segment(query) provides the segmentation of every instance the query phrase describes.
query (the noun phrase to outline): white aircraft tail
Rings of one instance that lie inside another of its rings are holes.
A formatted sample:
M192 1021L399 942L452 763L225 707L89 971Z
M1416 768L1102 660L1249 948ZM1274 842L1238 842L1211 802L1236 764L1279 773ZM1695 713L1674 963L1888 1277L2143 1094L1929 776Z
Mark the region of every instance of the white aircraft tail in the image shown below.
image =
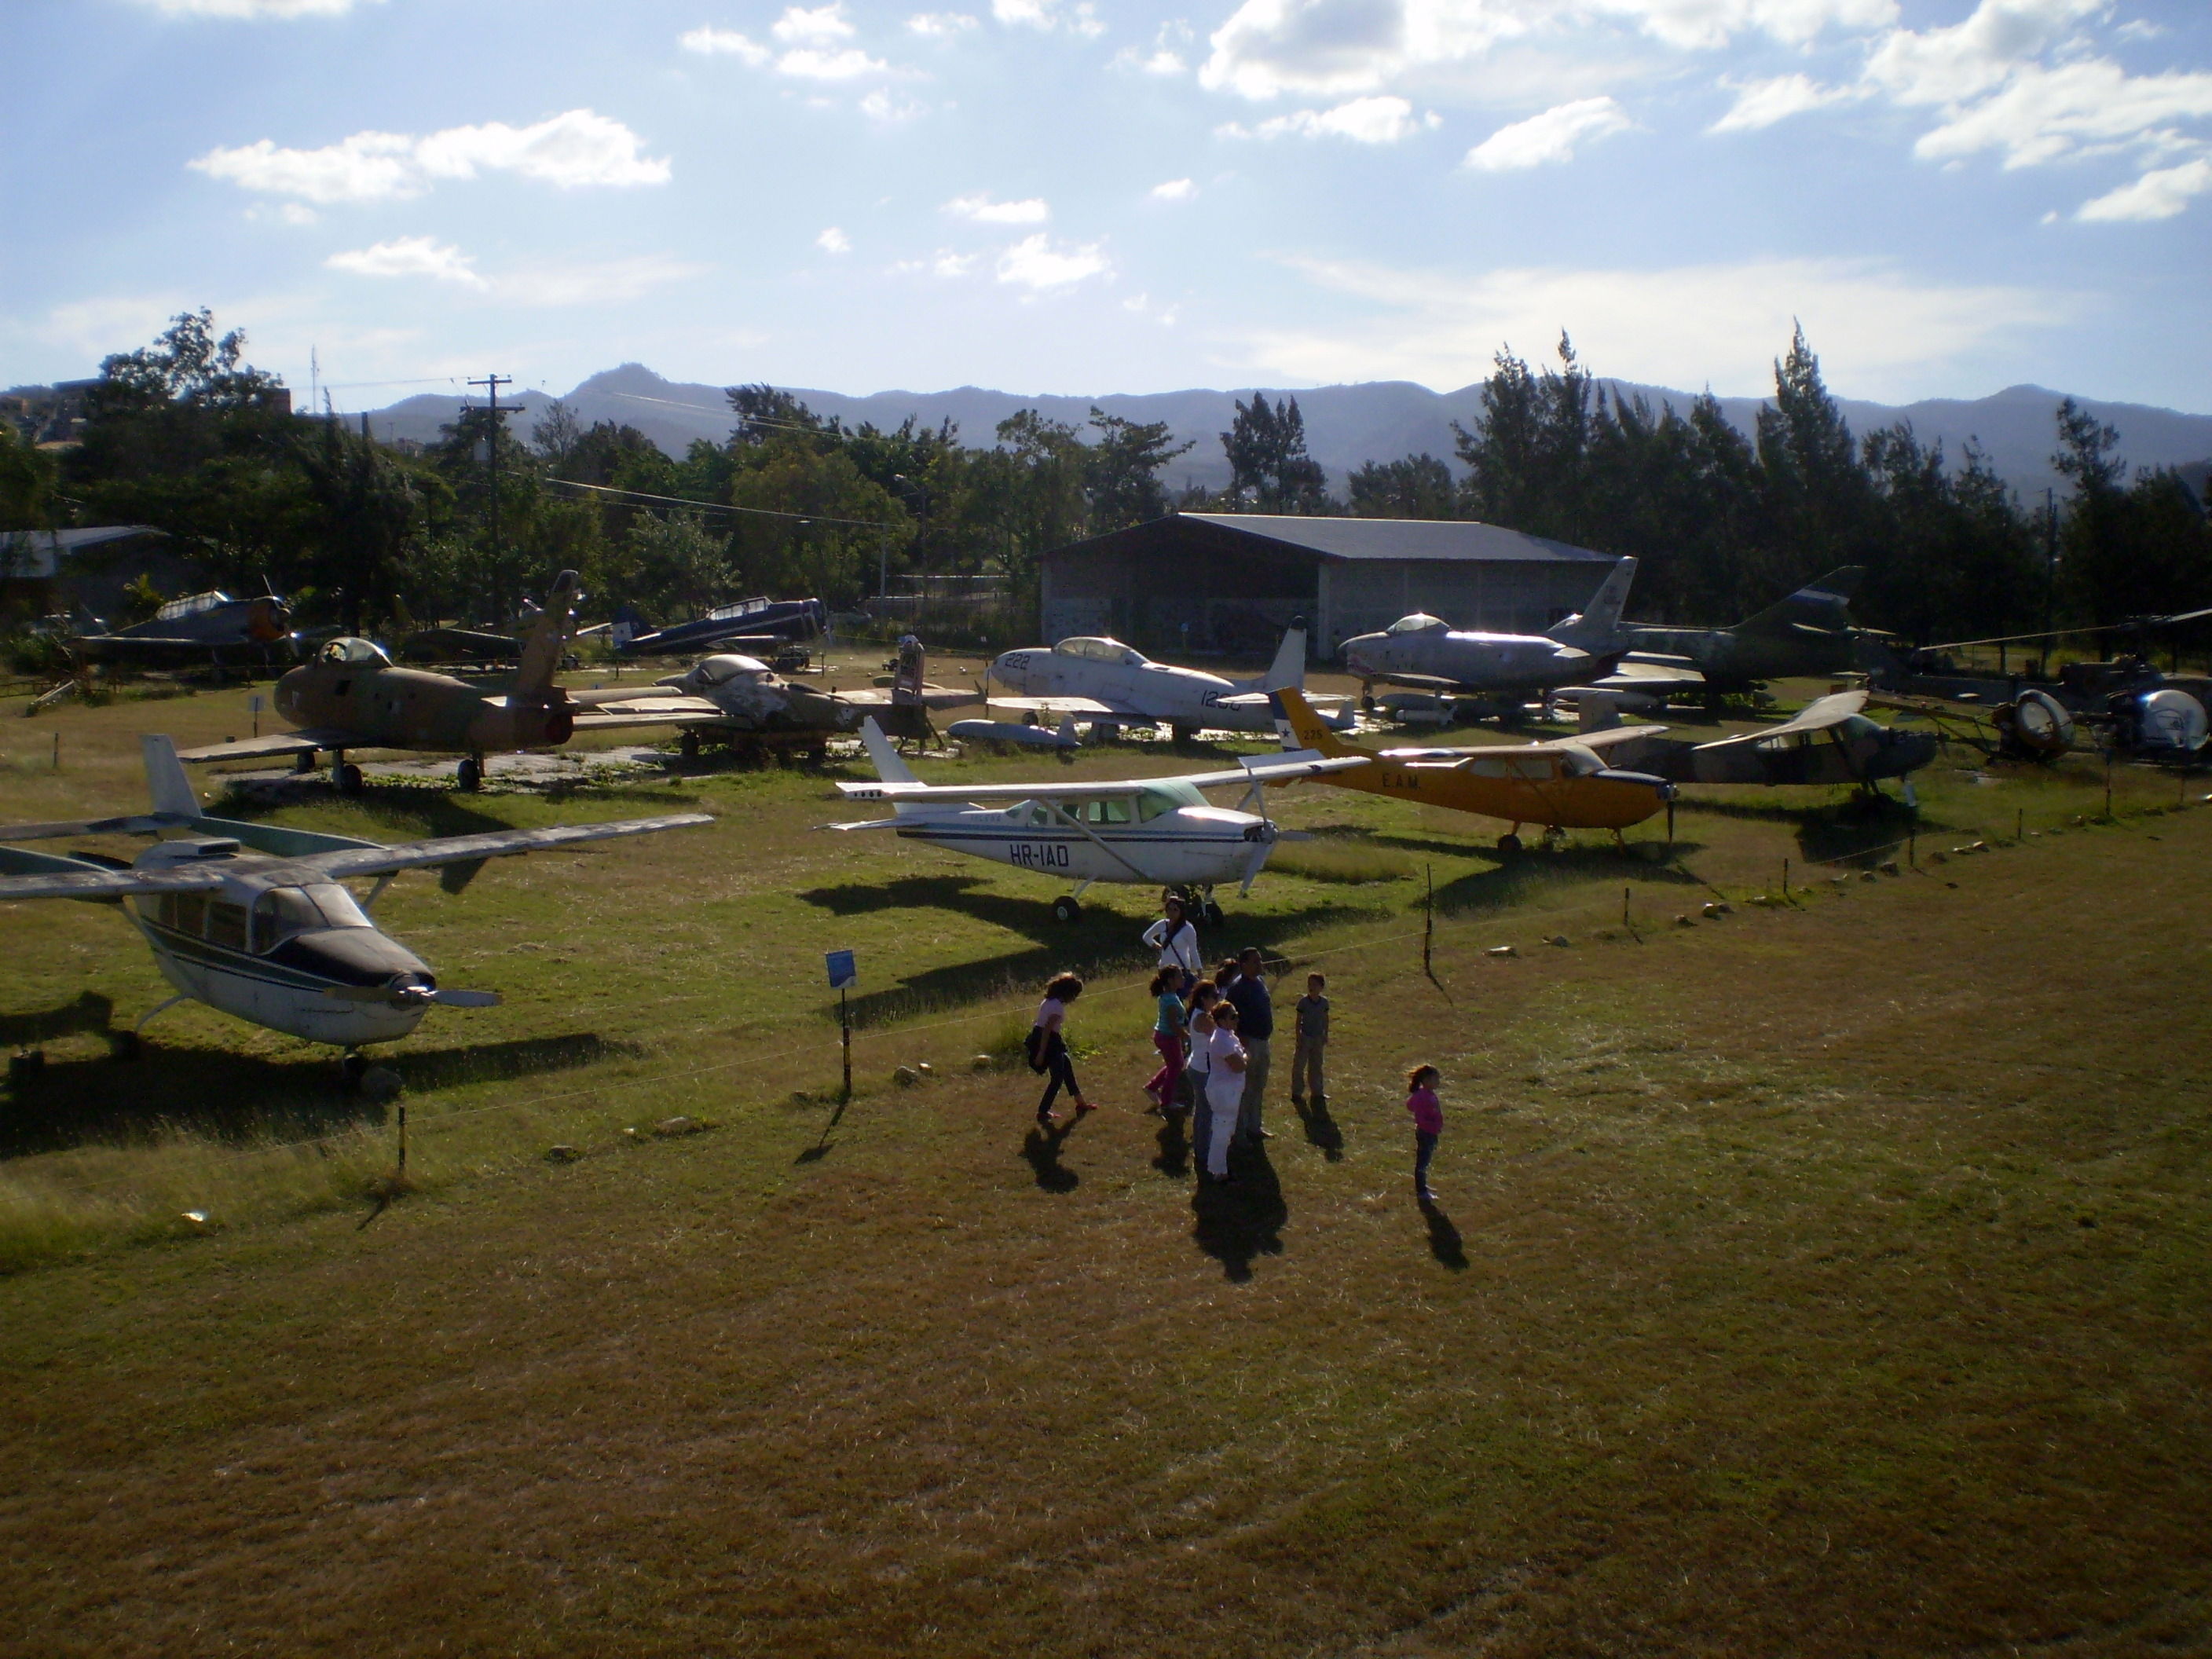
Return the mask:
M870 716L863 721L860 734L867 752L882 781L888 783L917 783L921 781L897 752L873 718Z
M1612 697L1585 689L1575 700L1578 732L1585 733L1616 729L1623 725L1618 702Z
M526 696L543 696L551 690L574 619L574 605L578 597L579 575L575 570L564 570L559 575L543 607L525 627L520 664L514 687L516 694Z
M1302 618L1295 621L1285 633L1269 669L1261 677L1239 684L1239 691L1272 693L1285 689L1303 689L1307 653L1307 633Z
M1638 562L1633 557L1623 557L1618 562L1592 598L1584 611L1572 615L1547 631L1547 636L1561 644L1595 653L1619 647L1620 636L1620 623Z
M172 738L162 734L142 733L142 751L153 814L192 819L201 817L204 811L178 755Z

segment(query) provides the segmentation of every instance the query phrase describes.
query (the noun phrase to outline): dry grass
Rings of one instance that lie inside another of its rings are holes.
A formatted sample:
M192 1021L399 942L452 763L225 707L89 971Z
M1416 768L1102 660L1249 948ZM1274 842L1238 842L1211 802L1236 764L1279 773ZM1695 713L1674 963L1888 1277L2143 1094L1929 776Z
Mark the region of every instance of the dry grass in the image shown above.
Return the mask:
M401 887L395 927L465 983L495 975L509 1006L407 1045L415 1191L377 1213L363 1194L393 1126L330 1107L319 1061L195 1015L132 1079L160 1133L52 1115L0 1178L48 1195L110 1181L159 1226L90 1214L76 1256L0 1281L0 1415L13 1474L0 1510L0 1652L126 1655L221 1647L275 1652L1531 1654L2203 1651L2208 1634L2207 1079L2200 909L2212 812L2138 817L1678 928L1705 887L1584 850L1508 867L1462 844L1483 832L1319 797L1304 820L1437 867L1437 980L1419 972L1411 881L1352 911L1302 877L1267 888L1237 925L1329 971L1338 1032L1329 1111L1292 1115L1230 1194L1193 1200L1181 1139L1134 1110L1149 1050L1128 941L1133 903L1065 935L1023 923L1048 892L860 863L798 836L820 786L774 776L696 785L749 828L678 837L580 887L510 866L458 901ZM1097 1115L1060 1140L1028 1134L1029 1074L966 1069L1027 1024L992 988L1036 959L1104 964L1076 1016ZM59 1020L94 986L125 1010L147 992L106 914L75 909L6 935L25 976L4 1012ZM1690 866L1737 897L1838 838L1876 846L1881 826L1741 809L1685 817ZM839 1113L809 891L837 881L867 901L827 911L871 976L859 1098ZM1947 848L2023 810L2046 830L2081 810L2079 780L1989 787L1963 776L1927 791ZM1396 1075L1415 1058L1443 1065L1449 1122L1433 1212L1413 1206ZM89 1115L107 1065L84 1031L56 1037L58 1108ZM676 1139L624 1133L681 1112L717 1127ZM919 1058L942 1080L894 1089L890 1065ZM213 1225L171 1224L204 1188ZM317 1133L336 1156L266 1144Z

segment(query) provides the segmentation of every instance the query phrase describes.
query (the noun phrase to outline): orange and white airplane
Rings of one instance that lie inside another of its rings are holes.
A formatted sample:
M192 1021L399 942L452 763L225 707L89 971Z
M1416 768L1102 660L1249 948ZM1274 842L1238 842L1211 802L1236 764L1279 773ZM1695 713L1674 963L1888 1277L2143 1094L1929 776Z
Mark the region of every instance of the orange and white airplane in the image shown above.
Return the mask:
M1374 765L1316 775L1323 783L1499 818L1511 826L1496 844L1504 853L1520 851L1522 827L1536 823L1550 833L1580 828L1620 830L1649 818L1674 802L1675 786L1656 776L1609 768L1601 751L1614 742L1649 738L1658 727L1616 726L1566 740L1529 744L1392 749L1373 756ZM1297 690L1278 691L1285 714L1285 747L1298 760L1352 757L1368 752L1344 744L1316 715Z

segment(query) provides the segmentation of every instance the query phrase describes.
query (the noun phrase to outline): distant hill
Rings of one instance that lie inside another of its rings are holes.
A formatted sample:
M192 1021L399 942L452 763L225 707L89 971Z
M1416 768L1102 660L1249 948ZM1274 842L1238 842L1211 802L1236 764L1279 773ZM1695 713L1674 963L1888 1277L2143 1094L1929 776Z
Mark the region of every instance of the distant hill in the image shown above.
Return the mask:
M1165 474L1170 486L1224 487L1229 477L1218 435L1231 425L1235 400L1251 397L1251 390L1188 390L1143 395L1024 397L967 386L940 392L883 392L862 398L798 386L785 388L818 413L889 428L911 415L930 427L949 417L971 445L988 442L999 422L1026 407L1081 427L1092 405L1135 422L1166 421L1179 438L1198 441ZM1481 412L1480 384L1442 394L1409 382L1372 382L1268 393L1298 398L1310 448L1340 494L1346 474L1361 464L1425 451L1450 460L1453 420L1471 425ZM1855 434L1909 419L1923 441L1941 441L1954 458L1969 438L1978 439L1993 467L2026 497L2058 482L2048 465L2055 438L2053 415L2063 393L2019 385L1977 400L1930 399L1903 406L1838 399ZM586 424L608 420L635 427L671 453L680 454L693 440L723 441L733 422L721 386L673 382L634 362L596 374L580 383L565 399ZM2076 401L2121 434L2122 453L2133 466L2180 465L2212 459L2212 416L2083 398ZM456 398L425 394L370 413L377 436L432 441L462 405ZM1614 390L1686 410L1693 394L1615 381ZM526 436L551 398L535 391L522 394L515 430ZM1752 431L1760 399L1721 398L1730 422Z

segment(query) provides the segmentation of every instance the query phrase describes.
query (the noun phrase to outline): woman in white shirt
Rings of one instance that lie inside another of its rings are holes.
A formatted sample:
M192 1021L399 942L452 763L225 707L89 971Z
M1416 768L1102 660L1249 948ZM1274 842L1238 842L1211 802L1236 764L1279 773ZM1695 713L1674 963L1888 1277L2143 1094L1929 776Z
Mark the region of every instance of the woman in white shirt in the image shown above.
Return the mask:
M1216 1003L1212 1011L1212 1031L1206 1039L1207 1066L1205 1085L1209 1121L1205 1156L1206 1172L1218 1183L1227 1184L1231 1179L1228 1172L1227 1154L1235 1129L1244 1087L1247 1055L1237 1031L1238 1016L1236 1006L1224 999Z
M1142 936L1143 942L1158 951L1158 965L1162 968L1175 967L1183 975L1183 988L1188 992L1200 979L1200 960L1195 928L1188 919L1182 900L1171 896L1165 901L1164 917L1153 923Z

